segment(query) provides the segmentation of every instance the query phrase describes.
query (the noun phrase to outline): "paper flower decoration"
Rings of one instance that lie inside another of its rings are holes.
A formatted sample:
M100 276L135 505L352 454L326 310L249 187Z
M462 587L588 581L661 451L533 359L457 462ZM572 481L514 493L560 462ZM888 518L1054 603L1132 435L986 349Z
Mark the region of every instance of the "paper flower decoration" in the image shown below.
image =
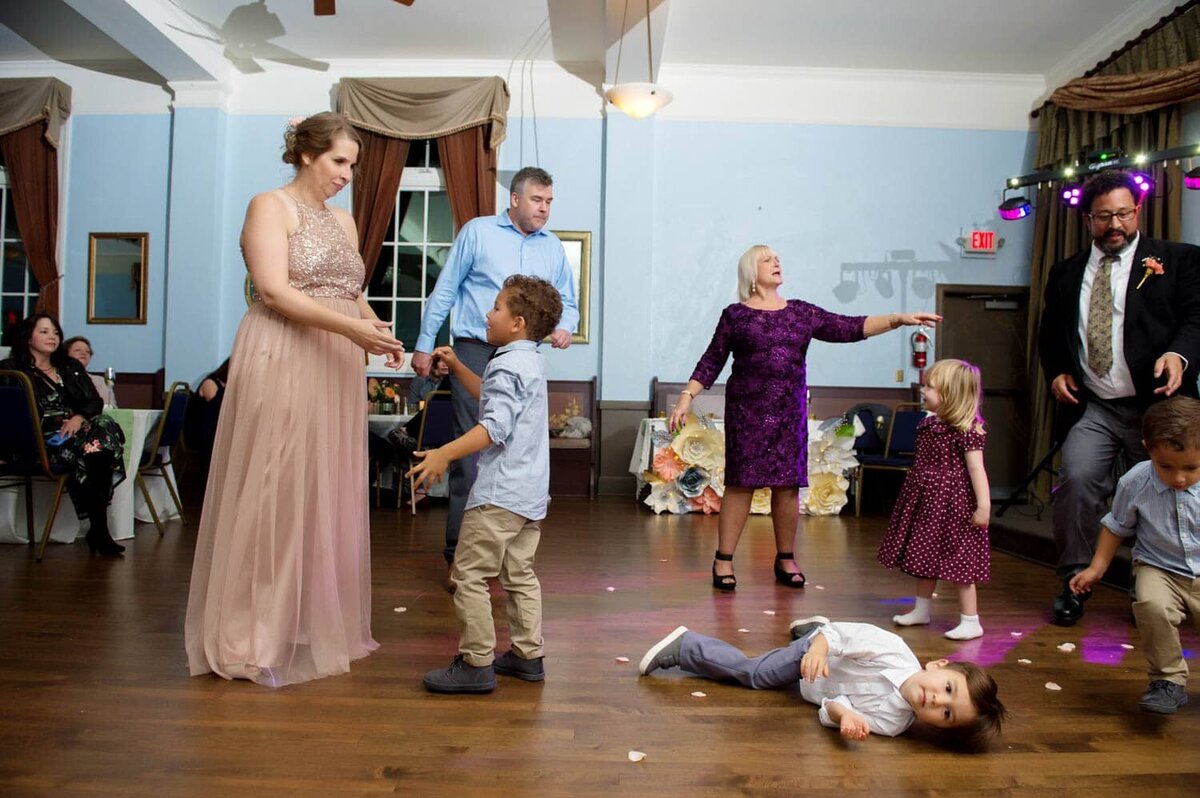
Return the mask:
M683 471L685 466L671 447L664 447L655 454L653 460L653 471L661 480L668 481L676 479Z
M754 514L769 514L771 510L771 488L759 488L754 491L751 501L750 512Z
M697 465L687 467L680 476L676 479L675 483L680 493L687 498L696 498L709 486L709 474L707 470Z
M653 485L645 502L657 515L664 512L679 513L687 512L688 507L688 500L679 493L674 481Z
M706 514L720 513L721 499L709 485L697 498L690 499L690 508L694 511L700 511Z
M702 426L699 422L688 421L671 443L671 447L684 463L710 470L724 466L725 456L724 433L716 428Z
M849 481L839 473L821 473L810 475L810 484L804 503L803 509L810 515L833 515L838 514L847 501L846 491L849 486Z
M710 471L710 480L709 487L715 492L718 497L723 497L725 492L724 477L725 470L723 467Z

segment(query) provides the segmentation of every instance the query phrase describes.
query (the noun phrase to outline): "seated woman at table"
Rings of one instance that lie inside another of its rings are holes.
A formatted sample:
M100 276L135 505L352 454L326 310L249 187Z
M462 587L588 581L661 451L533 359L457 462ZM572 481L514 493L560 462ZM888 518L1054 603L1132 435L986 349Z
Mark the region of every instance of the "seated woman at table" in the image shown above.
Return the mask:
M86 540L91 552L109 556L122 556L124 548L113 541L108 528L107 510L115 486L125 478L123 455L124 436L117 424L102 413L103 403L83 365L67 355L62 343L62 329L54 318L40 312L19 325L10 358L0 362L0 368L21 371L28 375L34 387L36 401L51 463L67 467L70 473L67 487L79 515L90 520Z
M726 445L725 489L718 526L718 544L712 569L712 587L727 591L737 587L731 560L749 514L753 492L760 487L772 489L771 510L777 552L774 565L775 581L789 588L804 588L806 581L794 558L794 539L797 527L799 487L807 486L806 354L811 341L854 342L906 325L935 324L941 318L931 313L842 316L800 300L787 300L778 293L783 281L780 257L768 246L755 245L738 259L737 277L739 301L724 308L709 346L670 415L669 426L674 431L684 424L695 396L714 383L731 354L734 361L726 389L725 419Z
M63 347L67 354L81 364L86 370L93 355L93 349L88 338L81 336L74 336L64 342ZM89 376L96 390L106 407L116 408L115 388L105 377L89 372Z
M194 400L188 404L184 432L184 439L189 452L208 458L211 454L221 407L229 374L230 359L226 358L220 366L202 380L194 394Z

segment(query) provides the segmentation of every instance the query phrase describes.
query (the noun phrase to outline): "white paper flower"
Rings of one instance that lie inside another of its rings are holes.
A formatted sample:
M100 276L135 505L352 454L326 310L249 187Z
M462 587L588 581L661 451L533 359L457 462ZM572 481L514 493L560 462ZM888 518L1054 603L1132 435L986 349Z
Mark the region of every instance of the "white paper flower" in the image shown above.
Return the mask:
M754 514L769 514L771 510L771 492L770 488L758 488L753 492L751 501L750 512Z
M808 494L805 499L804 510L811 515L837 515L847 502L846 490L849 486L849 481L839 474L829 473L811 474Z
M658 514L665 512L677 513L684 512L686 508L687 499L680 494L674 481L666 483L662 483L652 486L649 494L644 501L650 507Z
M725 467L720 467L709 470L710 476L709 483L709 487L715 492L718 497L723 497L725 490L724 478L725 472Z
M672 442L671 447L685 463L709 470L725 466L725 444L723 431L713 428L705 428L698 423L689 422L680 431Z

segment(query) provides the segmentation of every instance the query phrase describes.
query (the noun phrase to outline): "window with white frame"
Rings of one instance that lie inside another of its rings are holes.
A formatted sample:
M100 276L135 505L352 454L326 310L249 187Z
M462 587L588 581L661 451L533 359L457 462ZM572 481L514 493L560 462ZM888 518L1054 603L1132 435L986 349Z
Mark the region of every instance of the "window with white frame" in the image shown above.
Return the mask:
M2 331L1 345L10 346L17 326L22 320L33 314L40 287L31 270L17 224L7 177L5 170L0 165L0 244L3 254L0 276L0 323Z
M436 145L431 139L411 142L407 161L401 179L395 209L370 281L366 289L366 298L380 319L391 322L395 336L403 342L409 351L414 351L427 301L447 260L453 240L453 221ZM435 346L449 343L449 318L438 332Z

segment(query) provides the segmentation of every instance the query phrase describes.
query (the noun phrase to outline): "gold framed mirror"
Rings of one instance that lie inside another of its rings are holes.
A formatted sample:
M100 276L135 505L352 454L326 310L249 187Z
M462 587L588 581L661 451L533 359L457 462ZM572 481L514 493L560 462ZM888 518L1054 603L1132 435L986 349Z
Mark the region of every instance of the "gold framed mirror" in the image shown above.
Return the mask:
M149 233L89 233L88 293L87 322L91 324L147 324L147 284Z
M578 329L572 334L572 343L583 344L589 343L591 231L553 231L562 243L571 269L576 291L576 296L579 314Z

